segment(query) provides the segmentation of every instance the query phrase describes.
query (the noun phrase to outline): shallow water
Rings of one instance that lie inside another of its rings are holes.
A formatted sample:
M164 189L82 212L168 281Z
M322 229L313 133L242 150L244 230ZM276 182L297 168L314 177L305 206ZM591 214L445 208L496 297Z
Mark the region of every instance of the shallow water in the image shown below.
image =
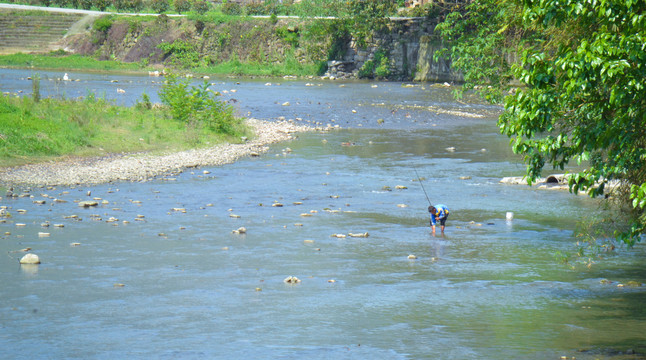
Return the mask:
M596 201L567 193L498 184L500 177L523 174L525 168L508 149L508 140L497 134L493 107L455 103L446 89L423 87L405 88L400 84L351 82L306 86L306 81L243 81L224 79L222 88L234 88L239 111L261 118L301 118L306 121L341 124L345 129L324 133L306 133L291 141L273 146L268 154L220 167L194 169L143 183L121 183L79 188L32 189L33 198L2 199L14 216L1 226L0 250L8 255L0 263L0 348L12 358L247 358L454 359L645 358L646 288L616 287L628 281L646 282L643 245L613 254L590 269L571 271L556 260L555 253L575 250L572 232L579 218L601 214ZM451 211L445 236L429 234L426 198L416 175L416 169L432 202L448 204ZM18 265L19 250L30 246L44 263L32 268ZM2 91L20 82L24 72L1 70ZM90 209L79 208L73 201L88 199L88 193L111 203ZM369 232L368 238L335 238L330 235ZM133 77L133 93L150 78ZM292 274L303 281L293 286L282 281ZM448 111L482 114L482 118L451 115ZM63 228L39 226L46 221L63 224ZM78 74L96 82L109 77ZM231 233L243 225L248 230L245 235ZM511 223L504 219L508 210L516 215ZM416 109L412 105L433 106L432 111ZM56 203L41 194L69 201ZM34 205L36 199L46 199L46 205ZM623 355L632 348L638 355Z

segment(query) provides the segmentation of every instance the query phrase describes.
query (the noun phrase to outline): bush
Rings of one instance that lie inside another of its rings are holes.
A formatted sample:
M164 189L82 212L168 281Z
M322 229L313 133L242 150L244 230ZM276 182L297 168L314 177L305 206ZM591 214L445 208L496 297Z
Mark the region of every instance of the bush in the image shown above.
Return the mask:
M200 55L196 48L196 46L188 41L182 40L177 40L172 43L165 43L167 42L160 43L157 47L162 50L165 57L171 57L170 60L176 65L186 68L199 67Z
M79 4L82 9L89 10L92 8L93 4L93 0L80 0L79 3Z
M160 14L167 11L170 7L168 0L150 0L149 6L150 6L155 13Z
M128 9L129 5L129 1L127 0L112 0L112 3L114 7L117 11L124 11Z
M223 14L230 15L241 15L242 13L242 8L238 3L234 2L223 2L221 6L220 5L220 10Z
M244 10L245 14L250 15L267 15L266 10L266 9L263 3L257 2L259 3L253 2L244 5ZM224 10L221 11L224 13Z
M189 11L191 7L191 3L187 0L175 0L174 3L174 7L176 11L180 14L183 12L185 12Z
M188 130L190 128L202 127L215 132L228 135L234 135L240 133L241 120L235 117L233 107L215 98L219 95L208 89L209 84L206 80L200 87L189 86L189 81L185 80L179 80L175 75L169 75L159 94L162 103L170 107L170 111L173 118L186 124Z
M194 11L199 14L203 14L209 11L210 9L209 4L207 1L203 0L198 0L193 3L192 7L193 11Z
M133 12L140 12L142 11L144 7L144 3L143 0L132 0L128 3L130 3L127 9Z
M95 21L92 27L95 31L103 33L107 33L111 27L113 23L111 16L102 16Z
M94 5L101 11L105 11L106 9L110 4L110 0L94 0Z

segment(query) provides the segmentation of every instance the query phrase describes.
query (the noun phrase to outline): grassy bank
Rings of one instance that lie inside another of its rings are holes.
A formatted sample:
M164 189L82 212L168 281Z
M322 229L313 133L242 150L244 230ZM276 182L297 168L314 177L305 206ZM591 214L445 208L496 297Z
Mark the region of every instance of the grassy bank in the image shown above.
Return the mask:
M22 53L7 55L0 55L0 67L25 69L46 70L101 72L134 73L147 73L156 69L143 63L126 63L113 60L98 60L92 57L77 55L62 55L58 52L47 54L26 54ZM255 62L243 62L236 59L218 64L193 68L189 70L174 68L175 72L189 72L195 74L253 76L265 76L269 77L289 75L298 76L308 76L317 74L318 65L310 64L301 64L294 60L275 64L263 64Z
M45 99L38 101L28 97L0 96L0 166L12 166L55 159L62 156L96 156L124 152L180 150L208 146L227 141L236 142L243 135L249 136L248 131L238 122L234 130L225 135L213 128L193 121L177 121L170 107L154 107L143 100L135 107L122 107L90 94L82 99L67 100Z
M91 57L69 54L59 51L46 54L27 54L21 53L6 55L0 55L0 67L11 68L21 68L51 70L73 70L94 71L135 72L143 72L147 71L146 66L139 63L127 63L110 60L98 60Z

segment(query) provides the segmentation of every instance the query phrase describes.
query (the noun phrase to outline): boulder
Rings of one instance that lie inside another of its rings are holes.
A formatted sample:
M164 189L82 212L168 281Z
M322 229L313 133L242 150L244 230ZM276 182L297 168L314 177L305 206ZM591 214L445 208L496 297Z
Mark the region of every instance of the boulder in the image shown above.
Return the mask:
M37 255L32 253L29 253L25 255L20 259L20 264L40 264L40 260L38 256Z
M89 200L87 201L80 201L78 204L79 207L88 207L97 206L98 204L98 202L93 200Z

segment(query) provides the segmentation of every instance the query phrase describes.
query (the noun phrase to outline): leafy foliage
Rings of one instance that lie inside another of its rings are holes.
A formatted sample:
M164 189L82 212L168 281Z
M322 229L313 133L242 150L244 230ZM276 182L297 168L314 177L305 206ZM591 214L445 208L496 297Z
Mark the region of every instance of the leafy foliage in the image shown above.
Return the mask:
M638 0L476 0L459 6L436 28L452 45L435 56L451 56L452 66L464 74L465 89L478 87L481 94L493 102L504 100L505 110L499 121L501 132L511 138L512 150L524 156L530 181L539 177L545 165L561 169L571 162L587 165L585 169L569 177L571 192L585 191L591 196L607 195L610 181L615 180L622 184L612 195L619 200L615 207L616 217L613 222L614 236L630 245L639 240L646 229L646 79L646 2ZM504 97L514 79L519 80L523 86Z
M171 43L161 43L157 46L164 52L164 57L170 57L170 62L180 67L187 68L196 67L200 65L200 55L195 45L187 40L177 40Z
M506 111L500 120L501 131L511 137L513 150L524 156L528 166L528 174L531 179L537 178L546 162L561 170L570 161L589 162L589 168L569 178L571 191L586 190L592 197L604 194L609 180L618 180L632 185L631 197L636 219L616 236L632 245L646 229L642 205L646 199L646 193L642 190L646 185L646 30L646 2L630 0L600 0L594 4L582 0L559 2L555 1L527 2L523 12L524 20L551 35L553 42L529 47L523 54L520 64L516 68L516 75L527 87L506 99Z
M452 68L462 73L464 77L464 86L455 93L459 97L465 91L478 86L480 94L491 102L498 103L502 101L505 90L509 88L513 75L511 64L515 59L516 49L532 39L533 35L523 24L520 14L520 7L512 1L486 0L478 0L460 5L446 16L445 20L437 26L436 30L451 46L438 52L434 55L435 61L443 57L452 59Z
M174 0L174 9L180 14L184 12L188 12L190 10L191 6L191 5L190 1L186 0Z
M233 108L224 102L215 98L219 95L208 89L210 84L206 81L199 87L191 86L188 80L180 80L176 75L169 75L165 84L162 88L159 93L160 98L165 105L169 106L173 118L185 124L189 128L202 127L215 132L228 135L235 135L241 133L241 120L235 117Z
M155 13L160 14L161 14L169 10L170 6L168 0L149 0L149 5Z

